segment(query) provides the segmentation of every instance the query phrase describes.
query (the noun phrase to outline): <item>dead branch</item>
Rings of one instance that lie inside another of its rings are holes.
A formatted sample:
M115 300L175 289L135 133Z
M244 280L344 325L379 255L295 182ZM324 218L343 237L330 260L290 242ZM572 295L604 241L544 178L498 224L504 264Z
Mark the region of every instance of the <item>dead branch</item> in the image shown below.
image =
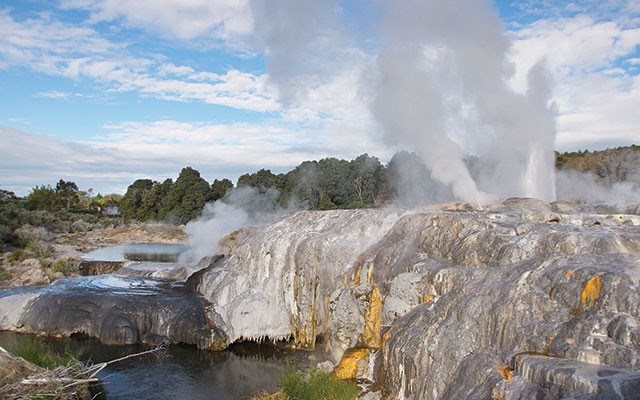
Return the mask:
M38 372L13 383L0 388L0 398L16 399L31 398L33 393L32 390L38 390L39 394L48 394L55 398L66 399L78 398L74 393L74 387L85 385L94 384L101 380L95 376L101 371L109 365L133 358L159 352L165 348L163 346L159 346L139 353L132 354L102 363L90 365L85 364L79 361L71 363L66 366L62 366L49 370L47 370L37 367ZM0 353L5 349L0 348Z

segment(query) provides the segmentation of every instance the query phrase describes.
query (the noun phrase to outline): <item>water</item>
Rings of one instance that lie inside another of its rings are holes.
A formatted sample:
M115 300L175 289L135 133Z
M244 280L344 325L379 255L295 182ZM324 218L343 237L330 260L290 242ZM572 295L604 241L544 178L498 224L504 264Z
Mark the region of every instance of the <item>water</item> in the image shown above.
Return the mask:
M263 391L275 392L285 367L289 363L301 368L311 367L313 353L268 345L246 344L232 345L228 350L219 352L203 350L187 345L170 345L160 356L150 355L130 359L110 365L99 374L108 399L215 399L226 400L247 399ZM89 320L99 320L112 309L117 315L134 316L157 307L176 307L186 303L188 311L201 304L197 295L188 291L179 283L139 277L112 274L63 279L45 287L24 287L0 291L0 298L23 293L40 293L39 305L56 308L43 313L44 318L38 320L44 326L56 326L63 320L71 326L90 326ZM172 266L186 246L176 245L129 244L103 248L87 254L84 259L104 261L143 260L136 265L146 268L152 265ZM61 354L68 350L85 361L96 363L109 361L148 349L143 345L105 345L94 339L82 337L64 339L40 338ZM34 336L0 331L0 345L11 351L20 341L33 340ZM187 324L186 314L180 314L178 324Z
M299 368L309 367L312 363L313 353L288 349L269 345L247 344L232 345L229 350L218 352L200 350L193 346L171 345L158 356L154 354L138 357L113 364L104 369L98 376L103 382L103 386L109 400L126 399L157 399L232 400L247 399L262 391L275 392L285 367L289 362ZM66 350L79 355L83 361L104 362L146 350L145 346L109 346L92 339L80 338L68 339L38 339L48 342L54 351L62 353ZM21 341L33 339L33 336L8 332L0 332L0 345L11 351Z
M176 285L154 279L131 276L112 274L106 274L84 277L78 277L61 279L50 285L44 286L26 286L0 290L0 298L11 296L18 294L27 293L61 294L66 293L82 294L87 295L92 294L106 296L114 296L131 297L136 296L159 295L169 296L172 293L171 288Z
M180 254L187 250L187 246L179 244L161 244L139 243L133 244L123 244L114 246L104 247L88 253L83 256L84 260L91 261L120 262L129 261L152 262L159 262L174 263L177 261Z
M232 345L228 350L219 352L203 350L187 345L172 345L167 347L160 356L150 355L130 359L110 365L99 374L108 399L215 399L226 400L247 399L263 391L275 392L285 367L289 363L299 368L308 368L314 363L311 359L322 355L275 346L247 343ZM73 316L65 314L66 306L71 312L80 313L76 317L98 318L104 310L88 305L95 304L110 308L109 304L114 303L125 312L133 304L144 310L151 310L167 302L175 306L191 299L197 304L196 295L189 292L178 283L132 276L114 275L100 275L65 279L45 287L24 287L0 291L0 298L23 293L40 292L40 299L51 297L47 304L57 304L58 316L53 315L52 319L74 320ZM180 253L186 250L186 245L127 244L99 249L86 255L84 259L99 261L142 261L137 266L148 269L150 265L173 265ZM109 361L148 349L143 345L128 345L112 346L103 344L94 339L81 337L63 339L37 338L47 342L53 350L62 354L69 350L85 361L96 363ZM0 345L11 351L20 341L33 340L34 336L9 332L0 332ZM84 327L83 321L77 323Z

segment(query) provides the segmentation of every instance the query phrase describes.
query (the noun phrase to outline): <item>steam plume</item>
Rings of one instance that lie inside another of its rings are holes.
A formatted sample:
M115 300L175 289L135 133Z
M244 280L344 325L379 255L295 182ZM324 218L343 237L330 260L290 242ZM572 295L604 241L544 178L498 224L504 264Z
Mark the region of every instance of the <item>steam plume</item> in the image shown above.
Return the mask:
M225 235L246 226L263 224L276 219L284 213L293 210L288 208L279 207L276 202L279 195L278 190L270 189L263 193L252 187L233 188L223 199L205 205L201 217L188 223L184 230L187 235L189 249L181 255L179 262L188 265L194 265L203 257L220 253L217 247L221 238Z
M549 107L550 81L543 66L538 64L529 73L529 90L525 93L516 93L507 83L514 71L507 58L510 43L490 0L460 0L453 2L434 0L377 1L373 3L358 3L363 7L381 7L380 33L373 71L378 79L363 79L363 93L370 94L371 114L383 127L387 142L418 152L434 179L450 187L455 198L480 205L496 197L527 196L550 201L555 199L553 146L555 137L553 109ZM346 28L339 29L339 2L335 0L304 1L294 0L277 0L273 2L254 0L251 4L255 22L255 32L266 53L271 81L275 82L285 105L304 93L303 76L320 82L331 71L323 70L313 60L313 51L326 55L332 52L321 38L332 32L346 33ZM482 169L472 175L463 161L466 153L480 156ZM354 44L357 34L352 38L341 43ZM339 44L333 44L335 54L339 54Z
M555 199L554 183L553 148L555 129L552 111L547 106L550 94L549 80L542 65L538 65L529 72L529 91L524 94L514 92L506 82L513 72L506 55L510 44L502 32L501 23L488 0L463 0L452 2L429 0L384 1L386 8L383 19L385 41L377 57L379 77L371 112L384 126L388 140L415 149L424 160L434 178L450 186L456 198L477 204L487 202L491 197L528 196L550 201ZM465 151L480 155L482 169L477 174L477 182L473 179L463 160Z
M563 200L584 202L596 204L600 203L609 205L622 206L634 205L640 209L640 179L633 180L633 179L623 182L612 182L606 183L593 174L580 172L573 170L561 170L557 176L557 180L558 198Z

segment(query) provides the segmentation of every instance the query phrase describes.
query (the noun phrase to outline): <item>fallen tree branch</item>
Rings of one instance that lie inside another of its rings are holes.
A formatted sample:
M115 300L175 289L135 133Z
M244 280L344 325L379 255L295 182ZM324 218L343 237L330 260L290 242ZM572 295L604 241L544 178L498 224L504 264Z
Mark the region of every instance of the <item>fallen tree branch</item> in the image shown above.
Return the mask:
M75 391L74 387L93 384L100 382L96 375L109 365L124 361L130 359L158 352L164 350L164 346L157 346L157 347L137 353L128 355L112 360L92 365L88 365L78 361L74 361L66 366L62 366L49 370L34 366L39 372L0 388L0 398L15 399L32 398L34 394L33 390L37 390L39 394L49 396L60 399L76 399ZM0 348L0 353L5 349Z

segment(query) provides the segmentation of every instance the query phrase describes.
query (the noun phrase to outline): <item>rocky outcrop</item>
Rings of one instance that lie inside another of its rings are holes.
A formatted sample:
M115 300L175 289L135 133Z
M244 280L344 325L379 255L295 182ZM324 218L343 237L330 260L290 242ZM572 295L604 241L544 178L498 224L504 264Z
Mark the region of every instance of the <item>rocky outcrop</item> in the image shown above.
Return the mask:
M212 305L208 318L226 333L231 342L238 340L285 340L292 339L296 346L303 348L314 348L317 335L322 335L327 328L330 294L352 284L350 269L363 250L371 246L385 234L404 213L401 210L341 210L325 212L298 212L266 227L244 229L226 237L220 247L227 249L224 259L212 266L192 287L203 295Z
M407 213L385 210L298 213L266 228L242 231L227 239L228 255L202 274L196 287L212 304L210 319L232 339L292 338L299 347L313 347L316 336L322 335L331 359L338 363L335 376L367 378L381 384L392 399L506 398L559 398L590 395L602 390L623 398L634 398L617 387L636 387L640 342L637 284L640 277L640 216L581 212L577 206L560 203L551 205L528 199L512 199L481 212L455 205Z
M104 292L85 304L70 291L65 295L22 293L0 298L0 324L18 329L64 334L73 329L110 341L152 341L155 337L217 349L242 340L288 340L299 348L314 348L320 336L338 378L358 378L373 381L392 399L453 399L468 398L523 399L598 398L627 399L638 398L640 358L640 216L566 203L548 204L530 199L511 199L481 211L460 203L410 211L386 209L294 213L271 225L245 229L230 234L221 242L225 255L204 260L201 271L188 278L184 289L170 288L154 297L144 290L135 300L118 299ZM52 316L62 307L78 316L59 329ZM6 313L10 303L23 311Z
M6 290L0 297L0 329L58 336L84 335L97 338L106 344L159 343L179 343L194 344L201 348L222 349L228 342L222 333L210 325L205 315L205 302L191 292L156 280L132 277L104 275L100 276L62 280L47 287Z

